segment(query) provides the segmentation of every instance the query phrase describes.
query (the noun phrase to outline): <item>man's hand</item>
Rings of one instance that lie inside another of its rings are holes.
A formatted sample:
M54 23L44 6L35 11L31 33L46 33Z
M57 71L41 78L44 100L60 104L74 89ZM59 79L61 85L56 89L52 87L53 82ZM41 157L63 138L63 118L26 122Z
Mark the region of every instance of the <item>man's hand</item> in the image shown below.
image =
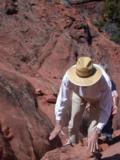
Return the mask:
M54 139L60 132L62 130L62 126L59 124L58 126L58 123L50 134L49 139L50 140Z
M91 105L88 101L85 108L85 110L88 112L90 112L90 105Z
M98 137L99 135L96 129L88 138L88 149L89 149L91 153L93 153L97 150L99 149L98 146Z
M59 133L61 130L61 128L59 127L55 127L53 131L50 133L49 140L51 140L55 138Z
M117 114L118 110L118 108L115 104L112 109L112 115L113 115Z

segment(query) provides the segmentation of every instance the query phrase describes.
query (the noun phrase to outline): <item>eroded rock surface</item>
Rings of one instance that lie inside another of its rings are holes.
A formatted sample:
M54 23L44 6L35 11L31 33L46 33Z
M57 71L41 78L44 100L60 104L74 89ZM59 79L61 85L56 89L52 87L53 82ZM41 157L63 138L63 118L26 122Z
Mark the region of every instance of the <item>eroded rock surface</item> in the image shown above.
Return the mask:
M82 55L90 55L95 63L107 63L108 65L111 78L116 82L118 92L120 95L120 72L119 68L120 58L119 52L120 50L120 46L109 40L109 37L103 32L99 32L98 30L91 22L97 14L101 1L90 1L89 4L84 3L78 5L74 4L68 7L64 6L59 0L2 0L0 3L0 62L4 65L0 65L3 69L0 70L0 115L1 127L0 136L2 140L3 148L7 153L6 143L9 147L11 156L20 160L35 160L40 158L46 152L53 148L58 146L60 141L58 139L50 143L48 139L49 134L55 122L54 115L54 106L63 74L64 74L67 69L76 62L77 58ZM76 146L78 147L63 149L63 148L50 152L44 156L48 158L53 158L54 154L57 155L58 160L62 157L63 160L67 159L80 159L80 152L81 154L81 159L86 157L86 152L84 147ZM120 129L120 113L119 111L114 120L114 129ZM36 101L34 88L40 90ZM22 73L27 80L21 77L18 73ZM117 144L112 147L116 148L120 144ZM13 70L17 70L17 74L12 72ZM115 156L112 151L110 157ZM3 141L6 136L7 138L7 142ZM10 69L6 72L5 67ZM33 88L28 81L32 82ZM87 12L84 7L90 11L91 12ZM106 149L106 155L109 154ZM65 156L70 154L69 158ZM2 149L0 149L0 153L2 153Z
M57 137L56 141L53 143L48 142L48 137L53 127L49 120L47 116L41 112L40 113L40 109L38 113L38 107L35 95L34 89L30 83L22 77L21 76L11 72L5 70L0 69L0 121L1 125L0 136L1 141L0 142L1 149L0 156L3 158L0 160L7 160L7 158L3 155L7 155L8 159L11 160L32 160L37 160L41 158L47 151L52 149L58 146L60 146L61 143L59 138ZM3 154L2 152L3 149ZM9 154L10 151L10 156Z
M70 146L70 145L62 147L58 149L56 149L52 151L47 152L44 157L43 156L41 160L62 160L60 159L65 160L93 160L93 156L92 158L91 155L88 150L87 147L86 139L84 139L83 143L81 143L77 145ZM114 132L113 140L113 144L109 145L103 141L102 142L102 138L100 141L99 146L101 149L101 156L102 154L101 160L119 160L120 158L120 149L119 151L120 145L120 130L116 132Z

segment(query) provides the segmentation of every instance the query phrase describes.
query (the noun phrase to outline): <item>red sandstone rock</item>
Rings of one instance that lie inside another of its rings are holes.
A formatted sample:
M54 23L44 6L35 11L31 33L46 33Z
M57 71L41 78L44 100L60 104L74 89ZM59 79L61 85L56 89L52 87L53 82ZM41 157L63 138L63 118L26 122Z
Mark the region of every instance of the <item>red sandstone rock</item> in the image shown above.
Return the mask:
M30 159L36 160L41 158L43 154L52 149L60 145L61 143L59 138L57 137L56 141L52 142L49 142L48 138L50 133L51 132L53 127L48 118L42 111L38 110L37 102L36 99L35 95L35 91L31 84L24 78L18 74L14 72L14 73L4 69L0 69L0 116L1 128L0 135L2 139L2 141L6 143L6 145L3 144L5 143L0 143L1 147L1 152L0 156L3 157L1 160L6 160L8 156L9 160L12 160L12 158L16 160L32 160ZM7 148L7 144L9 145L9 149L11 154L11 157L7 152L5 156L4 153L8 151ZM2 152L3 149L3 154Z
M91 18L94 19L96 10L94 10L95 5L100 2L93 2L88 5L84 4L78 7L72 6L70 8L66 8L58 3L53 3L52 1L40 0L23 0L17 1L17 6L14 6L14 2L11 0L5 0L10 2L5 8L4 1L0 1L0 9L1 13L0 18L0 61L2 65L0 63L0 68L9 68L9 72L14 70L24 74L24 77L32 83L35 89L40 89L40 95L32 96L34 91L30 90L28 82L15 77L16 83L15 93L8 88L14 83L10 83L5 90L10 97L4 98L4 92L1 92L0 107L0 117L2 124L2 128L9 127L10 129L7 135L7 145L13 148L13 152L11 151L13 158L17 156L20 160L36 159L35 154L40 155L37 157L41 157L43 152L44 153L49 150L49 142L46 140L53 126L50 124L41 124L44 122L51 122L55 125L54 108L54 104L48 102L56 102L54 98L48 97L52 95L57 95L63 75L69 66L73 65L78 57L82 55L90 55L96 63L103 62L108 63L111 76L116 83L119 94L120 94L120 73L119 68L120 58L119 56L120 46L109 40L108 36L103 32L99 32L97 28L91 23ZM86 150L84 153L84 148L76 147L66 150L64 155L64 148L55 150L55 157L51 160L62 158L63 160L68 157L65 156L70 154L69 159L79 159L81 154L84 159L86 156ZM90 46L88 43L87 34L79 27L84 24L88 24L92 38L92 42ZM81 16L80 7L84 7L92 10L90 17L85 19ZM120 128L120 111L114 119L114 128L116 129ZM18 10L17 14L6 15L5 9L10 8ZM9 73L5 80L9 82L9 78L10 74L14 78L14 74ZM6 144L1 146L0 153L5 150ZM4 132L0 132L0 137L1 135L3 144L5 140L3 136ZM19 105L12 105L16 101L20 103L22 107L20 109ZM41 109L42 111L42 118L38 119L39 115L37 111L39 111L41 116ZM17 90L19 85L19 89L25 88L24 92ZM106 156L109 156L109 153L114 154L106 151ZM55 141L54 140L50 146L54 146ZM115 144L114 149L119 146L119 144ZM39 104L37 109L35 103ZM26 97L26 90L29 96ZM107 149L107 144L103 148ZM37 101L33 98L37 97ZM47 96L48 101L45 100ZM43 117L45 113L47 116ZM17 93L17 99L15 98ZM45 125L45 132L44 128Z

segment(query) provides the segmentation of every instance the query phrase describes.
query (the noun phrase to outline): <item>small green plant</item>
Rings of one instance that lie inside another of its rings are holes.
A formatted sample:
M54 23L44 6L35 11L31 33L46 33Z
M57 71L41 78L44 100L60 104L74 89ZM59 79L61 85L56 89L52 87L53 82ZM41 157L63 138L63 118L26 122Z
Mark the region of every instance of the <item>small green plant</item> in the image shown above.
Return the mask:
M106 31L110 37L111 40L115 42L120 44L120 0L105 0L104 5L102 12L102 14L98 19L94 19L93 22L94 25L97 26L100 31Z
M111 40L115 42L120 44L120 31L118 34L114 34L111 36Z
M96 27L101 28L105 25L105 21L101 20L97 19L99 20L95 19L93 19L93 23Z
M117 23L115 24L120 25L120 0L106 0L105 2L104 13L104 17L106 20L110 20L112 22Z

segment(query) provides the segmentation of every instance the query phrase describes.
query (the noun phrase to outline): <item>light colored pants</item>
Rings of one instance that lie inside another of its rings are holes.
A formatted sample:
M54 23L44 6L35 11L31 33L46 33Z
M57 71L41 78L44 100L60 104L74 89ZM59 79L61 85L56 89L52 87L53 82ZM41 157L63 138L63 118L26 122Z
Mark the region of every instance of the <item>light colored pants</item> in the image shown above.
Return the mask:
M78 143L80 139L80 127L82 120L83 113L85 109L87 101L91 103L90 110L89 124L88 131L88 136L90 136L96 127L98 121L99 113L99 102L94 102L90 100L84 100L77 95L77 94L73 92L72 98L71 115L71 116L68 127L68 135L69 133L68 137L69 137L68 141L71 143Z

